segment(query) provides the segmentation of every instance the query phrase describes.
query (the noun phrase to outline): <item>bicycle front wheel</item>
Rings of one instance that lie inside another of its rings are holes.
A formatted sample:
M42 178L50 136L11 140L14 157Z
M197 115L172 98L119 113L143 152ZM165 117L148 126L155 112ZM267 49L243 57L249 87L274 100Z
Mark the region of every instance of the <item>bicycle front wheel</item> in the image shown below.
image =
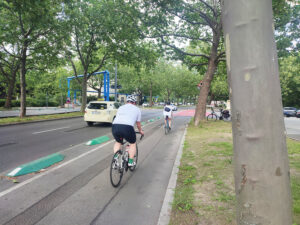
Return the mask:
M110 180L113 187L118 187L120 185L123 175L124 168L121 167L122 160L121 159L122 155L120 154L119 153L117 158L114 157L114 155L111 163L110 172Z
M207 120L210 121L212 120L215 121L217 120L217 116L214 114L210 114L207 116Z
M137 165L138 157L138 147L136 143L136 153L133 160L135 163L135 165L130 167L129 166L130 171L134 171Z

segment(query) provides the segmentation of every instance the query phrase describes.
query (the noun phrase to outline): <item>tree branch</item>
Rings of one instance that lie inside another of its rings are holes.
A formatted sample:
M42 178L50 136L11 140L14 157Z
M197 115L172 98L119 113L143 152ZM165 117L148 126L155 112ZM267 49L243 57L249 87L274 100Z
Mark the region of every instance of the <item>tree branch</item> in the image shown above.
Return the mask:
M68 58L71 63L74 73L75 76L77 77L78 74L77 73L76 67L70 55L68 55Z
M198 64L187 64L191 67L198 67L206 65L208 65L208 63L200 63Z
M209 60L210 57L206 55L202 54L198 54L188 53L180 49L174 45L172 45L167 42L162 38L164 37L161 37L162 42L166 45L174 49L183 55L193 56L202 57L203 57Z
M202 3L213 12L214 16L217 17L217 13L213 7L203 0L200 0L201 4Z
M223 51L219 53L216 59L218 62L219 58L220 58L224 56L225 55L225 51Z
M7 50L3 44L4 43L1 44L4 51L11 56L15 58L20 58L20 56L16 55L15 55Z
M204 19L209 27L215 31L215 26L217 23L216 21L210 18L204 13L202 11L196 10L197 9L191 7L190 5L186 4L184 4L186 9L187 9L191 12L196 13L198 13L202 19Z
M191 24L192 25L198 25L209 26L208 24L201 22L195 22L190 20L186 17L181 16L174 12L168 11L169 13L175 16L176 16L181 19Z
M88 80L90 76L94 73L98 71L104 64L106 59L107 59L108 53L104 53L106 54L104 55L101 62L97 68L92 72L90 74L88 77Z
M159 38L163 36L164 37L175 37L184 38L192 40L196 40L201 41L213 43L212 42L210 39L204 38L191 37L186 35L178 34L159 34L161 35L153 36L147 36L143 35L145 39L146 38Z
M86 57L86 64L89 65L89 60L90 62L89 58L90 60L90 55L92 54L92 50L95 45L94 37L94 33L92 32L89 43L89 46Z
M81 62L84 69L86 67L84 59L81 52L79 44L77 31L75 27L75 34L76 48L78 53L80 57Z

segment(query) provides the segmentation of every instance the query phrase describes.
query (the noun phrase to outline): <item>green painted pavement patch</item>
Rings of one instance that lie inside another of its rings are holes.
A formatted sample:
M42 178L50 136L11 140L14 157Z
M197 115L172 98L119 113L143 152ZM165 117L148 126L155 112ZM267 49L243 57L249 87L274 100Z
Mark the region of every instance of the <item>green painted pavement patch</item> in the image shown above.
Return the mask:
M159 120L161 118L159 117L155 118Z
M12 177L19 176L31 173L36 172L40 170L48 167L54 164L63 160L64 159L64 155L56 153L50 155L36 160L26 164L24 164L18 167L9 173L8 172L7 176Z
M147 122L142 122L141 124L143 127L146 123Z
M86 145L93 145L100 144L109 140L110 140L108 136L102 136L91 140L86 143Z
M150 119L150 120L147 121L149 122L154 122L154 119Z

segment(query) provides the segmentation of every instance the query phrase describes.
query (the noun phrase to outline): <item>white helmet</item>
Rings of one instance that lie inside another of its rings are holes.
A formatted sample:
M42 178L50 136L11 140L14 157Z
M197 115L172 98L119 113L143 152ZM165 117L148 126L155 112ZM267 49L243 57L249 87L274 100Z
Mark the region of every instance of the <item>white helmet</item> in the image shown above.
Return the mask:
M135 102L137 101L135 96L131 95L128 95L127 98L127 102L137 103Z

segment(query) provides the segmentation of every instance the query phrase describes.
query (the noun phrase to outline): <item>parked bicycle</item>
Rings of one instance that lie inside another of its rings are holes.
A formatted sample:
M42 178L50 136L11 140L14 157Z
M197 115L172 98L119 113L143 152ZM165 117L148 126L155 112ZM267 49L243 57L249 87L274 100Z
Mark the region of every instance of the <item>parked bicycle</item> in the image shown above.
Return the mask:
M169 118L167 115L166 117L165 121L166 119L165 128L164 126L165 130L165 134L167 135L170 131Z
M127 172L129 168L130 171L134 171L137 165L138 157L138 147L136 143L136 153L134 157L134 166L129 167L128 164L129 159L129 155L128 151L129 149L129 145L123 138L123 142L120 150L115 154L114 155L111 163L110 172L110 180L113 187L117 187L120 185L123 175L124 171ZM144 137L141 135L140 140ZM137 132L135 133L139 134L141 133Z
M210 121L208 120L212 120L216 121L218 118L218 116L215 112L212 106L211 109L211 113L207 115L207 120Z
M217 119L222 120L226 122L231 121L231 116L228 110L222 110L224 109L220 108L220 116L218 116L216 112L215 112L213 108L211 108L211 113L207 115L207 120L211 120L216 121Z

